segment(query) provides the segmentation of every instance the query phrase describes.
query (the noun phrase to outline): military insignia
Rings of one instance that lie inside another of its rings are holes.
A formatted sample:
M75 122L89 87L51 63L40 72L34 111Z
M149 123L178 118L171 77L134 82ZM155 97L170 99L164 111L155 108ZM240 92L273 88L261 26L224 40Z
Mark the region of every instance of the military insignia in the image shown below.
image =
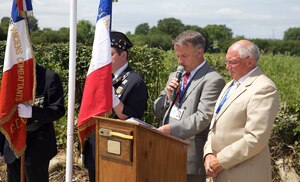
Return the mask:
M38 107L43 108L45 103L44 102L44 98L45 100L44 96L37 96L35 99L33 106L34 106Z
M126 79L124 80L123 80L122 84L124 85L129 81Z
M116 94L120 94L123 90L123 87L119 86L116 91Z

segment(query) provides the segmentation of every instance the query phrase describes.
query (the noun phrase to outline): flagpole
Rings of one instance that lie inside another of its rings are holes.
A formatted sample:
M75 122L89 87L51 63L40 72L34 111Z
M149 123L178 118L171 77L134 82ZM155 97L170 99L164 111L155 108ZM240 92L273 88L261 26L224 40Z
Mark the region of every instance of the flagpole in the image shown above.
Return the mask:
M76 47L77 25L77 0L71 0L70 3L70 34L69 55L69 75L68 96L68 116L67 137L67 144L66 165L66 182L71 182L72 180L73 154L74 132L74 115L75 93L75 89L76 67Z

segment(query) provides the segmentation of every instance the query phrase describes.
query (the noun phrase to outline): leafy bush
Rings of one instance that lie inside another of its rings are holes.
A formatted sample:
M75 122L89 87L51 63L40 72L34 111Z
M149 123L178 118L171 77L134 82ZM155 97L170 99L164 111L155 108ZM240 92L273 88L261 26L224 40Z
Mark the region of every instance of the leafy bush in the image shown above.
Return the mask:
M273 160L288 156L292 156L294 166L299 175L300 171L300 146L299 142L300 136L300 91L299 87L300 83L300 57L292 56L288 54L262 54L259 64L264 73L274 81L279 91L281 103L280 109L276 118L270 143L270 147ZM177 69L177 60L173 51L166 51L156 48L142 47L134 46L130 51L130 64L145 80L149 93L148 106L143 119L153 125L157 124L156 119L152 113L152 108L153 102L164 88L169 74ZM69 64L69 44L60 43L62 44L39 44L34 46L35 53L35 57L38 63L57 72L61 77L65 93L67 103ZM75 104L75 115L77 115L81 100L85 78L90 63L92 47L79 44L77 46ZM230 78L228 71L225 68L225 54L206 54L205 57L209 64L225 78L228 82ZM65 148L66 143L67 121L66 116L55 122L59 147ZM5 46L5 42L0 41L0 59L4 61ZM3 62L0 62L0 73L2 76ZM273 171L276 171L276 166L273 164Z

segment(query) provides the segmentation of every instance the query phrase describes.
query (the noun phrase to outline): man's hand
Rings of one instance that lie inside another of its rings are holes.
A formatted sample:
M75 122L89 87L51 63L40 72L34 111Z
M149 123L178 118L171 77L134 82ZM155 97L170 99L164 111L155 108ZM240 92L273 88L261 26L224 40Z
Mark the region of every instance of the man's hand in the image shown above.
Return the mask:
M169 83L166 87L166 88L165 92L166 90L168 100L172 99L170 98L173 90L176 89L180 88L179 87L179 83L180 84L178 79L175 77L169 82Z
M18 109L18 113L19 117L24 118L32 118L32 106L28 105L26 105L21 103L17 105Z
M216 177L218 173L222 171L223 169L218 160L216 156L216 155L213 154L209 154L205 156L205 159L204 164L206 172L207 175L212 177Z
M164 125L158 128L158 130L168 134L171 134L171 128L169 124L165 124L167 125Z

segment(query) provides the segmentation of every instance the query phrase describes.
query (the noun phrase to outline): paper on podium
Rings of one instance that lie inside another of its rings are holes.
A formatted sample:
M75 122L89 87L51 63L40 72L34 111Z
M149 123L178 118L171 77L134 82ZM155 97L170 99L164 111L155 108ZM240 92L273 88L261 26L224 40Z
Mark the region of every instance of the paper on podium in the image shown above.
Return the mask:
M140 124L153 129L157 130L159 129L151 125L146 122L136 118L132 117L126 120L127 121Z

